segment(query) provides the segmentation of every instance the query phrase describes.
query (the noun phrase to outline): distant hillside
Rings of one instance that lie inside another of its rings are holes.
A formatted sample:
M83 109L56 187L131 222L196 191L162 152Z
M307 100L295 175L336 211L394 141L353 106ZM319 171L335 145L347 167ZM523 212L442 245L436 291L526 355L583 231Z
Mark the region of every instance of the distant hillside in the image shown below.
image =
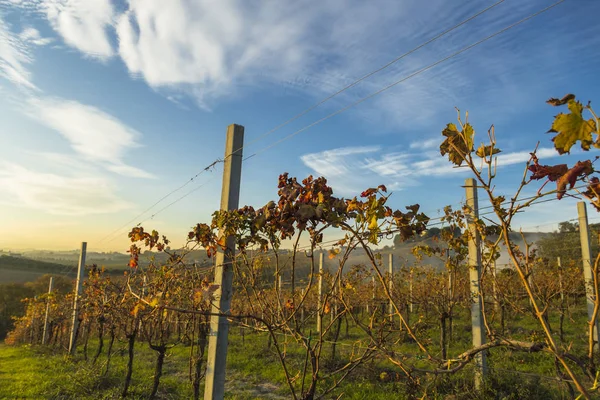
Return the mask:
M17 257L5 255L0 255L0 283L18 283L32 281L45 274L51 274L61 276L74 277L76 272L75 265L67 265L34 260L23 257Z
M431 238L426 238L405 242L396 247L385 248L379 251L383 256L391 253L396 256L395 264L395 268L399 268L403 266L410 266L417 262L411 251L414 246L421 245L428 245L434 247L444 245ZM444 264L443 260L437 257L424 257L420 265L429 265L436 268L443 268ZM530 232L523 232L526 242L536 244L534 243L549 234L548 233ZM516 232L511 232L510 236L514 243L524 248L523 240L520 233ZM363 252L357 252L357 255L350 258L350 263L354 264L367 261L366 255L358 255ZM502 268L502 266L509 263L509 259L504 250L501 250L501 256L497 263L498 267ZM387 260L384 258L384 265L387 265Z

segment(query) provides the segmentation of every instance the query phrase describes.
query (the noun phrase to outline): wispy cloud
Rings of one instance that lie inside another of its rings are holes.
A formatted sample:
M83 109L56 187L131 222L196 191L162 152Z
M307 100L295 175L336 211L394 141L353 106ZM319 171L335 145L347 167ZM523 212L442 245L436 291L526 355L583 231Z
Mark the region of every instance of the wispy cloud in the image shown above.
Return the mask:
M2 162L0 166L0 184L3 194L3 203L13 206L37 209L51 214L76 216L94 214L112 213L130 208L131 204L121 199L115 194L115 190L109 180L99 175L82 174L73 169L70 175L65 175L31 169L12 163Z
M143 79L152 87L170 96L182 92L192 96L204 107L240 92L233 89L262 87L266 84L283 85L311 96L321 97L334 91L486 7L479 2L434 0L426 4L418 0L404 1L400 7L394 0L383 0L376 3L353 0L341 2L263 2L253 3L230 0L211 2L195 0L167 1L128 1L125 5L107 0L23 0L19 2L24 9L39 11L67 44L86 54L103 60L118 55L133 76ZM549 81L564 79L560 71L569 71L571 60L579 55L584 48L596 48L600 42L593 23L581 23L582 18L592 18L585 11L561 12L561 6L506 33L467 53L403 83L391 92L395 96L381 95L354 111L394 128L410 123L414 128L428 123L450 105L476 104L480 108L509 114L532 102L531 93ZM504 3L436 42L422 49L345 93L337 101L345 104L378 89L454 52L546 6L544 1ZM600 55L587 53L597 61ZM576 24L580 28L576 31L570 28Z
M38 121L62 135L69 143L75 152L84 157L87 162L93 162L115 173L126 176L140 178L153 178L152 174L135 167L127 165L124 161L127 152L134 148L139 147L138 141L141 134L117 119L97 108L72 101L54 98L33 97L27 102L25 112Z
M422 152L384 152L382 147L348 147L303 155L301 159L304 164L318 174L329 178L334 188L345 195L354 194L369 185L384 183L392 190L400 190L407 187L418 186L421 177L440 177L468 172L466 168L456 168L436 151ZM531 155L527 151L498 154L498 168L527 162ZM554 148L540 148L536 154L542 159L559 156Z
M26 66L32 62L32 58L25 42L26 40L13 33L0 14L0 75L6 79L19 87L27 90L36 89L35 85L31 82L31 74Z
M43 37L41 36L39 31L32 27L28 27L19 34L19 38L23 41L38 46L44 46L50 44L55 40L53 38Z
M440 142L439 138L433 138L425 140L416 142L414 142L410 143L409 148L412 149L428 150L433 149L439 146Z
M114 16L113 6L110 0L33 0L24 0L31 5L37 6L45 15L53 29L62 37L66 44L75 48L88 56L99 59L104 60L112 56L114 52L107 32L111 27Z
M312 153L301 156L301 159L305 165L310 166L316 173L326 176L337 176L344 175L350 172L352 165L346 161L348 161L357 156L363 156L366 154L377 152L380 150L380 146L363 146L359 147L347 147L324 151L317 153Z

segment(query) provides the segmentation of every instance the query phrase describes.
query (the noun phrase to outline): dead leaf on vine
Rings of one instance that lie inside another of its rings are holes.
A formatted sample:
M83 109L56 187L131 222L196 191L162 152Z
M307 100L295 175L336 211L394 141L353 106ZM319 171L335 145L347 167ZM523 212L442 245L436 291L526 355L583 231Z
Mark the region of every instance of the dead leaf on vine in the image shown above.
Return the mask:
M587 175L591 174L594 170L592 164L590 160L584 161L579 161L570 169L562 176L558 179L557 184L557 191L558 189L557 198L560 199L563 197L566 192L567 187L569 184L569 189L572 189L575 185L577 180L580 176Z
M545 102L553 106L559 106L567 104L570 100L574 100L575 99L575 95L571 94L566 94L562 99L552 98L551 98Z
M482 158L497 154L501 152L501 150L491 145L486 146L482 144L478 149L477 148L476 155L481 158Z

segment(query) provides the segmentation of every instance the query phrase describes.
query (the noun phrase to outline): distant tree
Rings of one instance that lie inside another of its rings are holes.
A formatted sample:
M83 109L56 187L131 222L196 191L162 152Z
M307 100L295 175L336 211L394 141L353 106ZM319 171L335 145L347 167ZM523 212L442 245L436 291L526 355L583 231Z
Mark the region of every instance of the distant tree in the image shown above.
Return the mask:
M4 339L9 331L13 329L14 323L12 317L21 317L25 312L25 305L20 299L33 296L33 290L22 284L11 283L13 284L0 284L0 340Z
M427 230L426 238L427 237L435 237L440 235L441 231L441 229L436 227L434 227Z
M453 237L460 237L462 233L461 229L459 227L455 226L453 227L444 227L440 230L443 232L448 232L453 231ZM432 229L434 229L433 227Z
M559 222L559 233L577 232L579 228L578 223L574 223L569 221Z
M395 235L393 243L394 243L394 247L396 248L400 247L402 243L402 239L401 239L400 235Z
M559 223L559 230L547 235L537 241L538 254L552 263L559 257L561 258L561 263L566 266L570 263L579 263L581 260L581 248L579 230L579 224L567 221ZM598 239L598 230L594 225L590 225L590 241L593 259L599 250Z

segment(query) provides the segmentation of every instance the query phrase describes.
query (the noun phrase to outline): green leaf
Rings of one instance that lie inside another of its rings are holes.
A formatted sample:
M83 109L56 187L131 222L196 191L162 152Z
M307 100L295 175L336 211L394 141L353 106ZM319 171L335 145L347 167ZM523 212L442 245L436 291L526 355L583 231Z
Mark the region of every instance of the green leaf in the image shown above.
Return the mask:
M581 141L581 146L583 150L589 150L593 142L592 134L597 128L595 123L592 119L588 120L584 120L582 116L583 106L580 102L570 98L567 104L570 111L568 114L560 113L555 118L551 128L548 133L554 132L558 134L552 139L555 147L560 154L569 153L571 148L577 141Z
M481 144L479 148L477 149L476 154L478 157L482 158L497 154L501 152L501 150L492 146L493 145L484 146L486 145Z
M448 159L453 163L458 166L462 165L467 154L473 151L473 145L474 131L472 127L469 123L465 124L463 131L459 131L454 123L449 123L446 128L442 131L442 135L446 137L440 146L440 152L442 156L448 154Z

